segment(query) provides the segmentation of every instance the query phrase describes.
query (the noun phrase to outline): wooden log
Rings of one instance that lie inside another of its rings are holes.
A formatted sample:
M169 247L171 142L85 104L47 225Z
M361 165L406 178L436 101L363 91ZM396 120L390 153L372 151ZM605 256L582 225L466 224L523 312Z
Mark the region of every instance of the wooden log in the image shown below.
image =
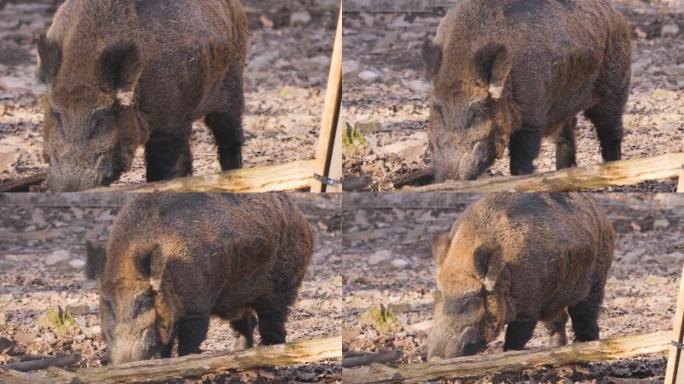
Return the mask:
M39 376L35 374L30 374L17 371L4 369L2 365L0 365L0 384L53 384L52 380L49 379L44 376Z
M300 364L340 358L342 354L342 343L341 336L323 339L311 340L273 346L252 348L248 350L236 352L190 355L173 359L150 360L130 363L114 367L111 366L79 369L73 372L55 368L48 368L48 376L54 384L79 383L128 383L157 382L179 378L197 378L205 375L223 373L229 370L239 370Z
M0 366L4 369L13 370L24 372L45 369L51 366L60 366L60 367L72 365L77 363L81 360L79 355L68 355L66 356L61 356L50 358L26 361L7 364Z
M341 162L333 161L333 155L337 140L341 144L341 135L337 135L339 117L340 113L342 96L342 18L343 6L340 0L340 7L336 32L325 99L318 145L313 169L314 173L323 177L331 178L333 174L342 176ZM318 180L313 180L311 184L311 192L318 193L328 191L328 186ZM334 166L340 166L339 170L330 170L334 162ZM331 191L342 191L336 186L332 186Z
M400 382L415 383L443 379L469 379L497 373L507 373L547 366L555 367L589 362L604 361L665 352L670 344L671 331L661 331L644 335L622 337L592 342L571 344L560 348L531 351L518 351L474 356L431 362L398 366L394 368L379 364L343 370L343 383L371 383Z
M684 366L682 366L682 350L675 345L671 344L669 348L667 368L666 369L665 384L684 383L684 375ZM684 342L684 268L682 274L680 277L680 286L675 315L673 322L673 328L672 341L679 343Z
M210 192L243 193L304 190L308 189L313 179L313 161L299 161L287 164L256 168L252 168L221 172L217 174L201 176L195 176L135 186L119 186L95 189L87 192Z
M681 166L684 161L684 153L676 153L647 158L635 159L612 162L576 168L570 168L552 172L548 172L522 176L501 177L461 182L453 181L421 187L405 188L402 191L421 192L450 191L457 192L563 192L637 184L646 181L672 178L678 176Z
M342 364L343 368L352 368L354 367L368 365L372 363L390 363L395 362L402 357L402 352L397 350L378 353L371 353L361 354L356 356L352 356L343 358Z
M5 181L7 182L0 183L0 193L28 192L30 192L30 188L40 184L47 180L47 173L40 173L35 175L34 175L15 180Z

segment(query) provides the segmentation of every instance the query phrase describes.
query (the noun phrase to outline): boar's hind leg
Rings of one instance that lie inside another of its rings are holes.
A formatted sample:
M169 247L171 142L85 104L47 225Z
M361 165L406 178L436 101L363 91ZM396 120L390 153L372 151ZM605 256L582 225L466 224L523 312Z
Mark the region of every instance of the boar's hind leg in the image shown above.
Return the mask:
M231 327L234 331L234 336L236 339L233 350L236 351L252 348L254 344L254 335L253 337L254 330L257 324L257 318L251 313L245 313L241 319L230 322Z
M605 162L612 161L616 161L621 159L621 145L623 137L623 127L622 116L624 108L623 98L615 98L606 100L595 106L585 111L585 115L595 126L602 150L602 157Z
M575 167L576 165L576 153L575 130L577 122L577 118L573 117L563 123L563 127L556 138L556 169L558 170L566 168Z
M254 306L257 313L259 330L262 345L272 345L285 343L286 335L285 325L288 314L288 309L286 301L276 298L264 298L258 300Z
M534 172L534 167L533 162L539 154L541 146L541 135L539 131L523 130L513 133L511 137L509 146L510 156L510 171L512 175L530 174Z
M548 322L545 325L549 333L549 347L553 348L563 346L567 344L566 328L566 324L568 319L568 315L564 310L562 314L558 319Z
M171 179L188 176L192 173L192 157L189 143L189 139L185 134L180 137L157 136L153 135L146 145L146 150L145 154L147 167L147 181L151 182ZM187 132L191 131L189 126Z
M599 333L598 318L601 302L603 301L604 289L604 283L599 282L594 284L587 298L573 306L569 307L568 310L572 323L573 330L575 334L575 340L581 342L599 340Z
M504 347L503 346L504 351L513 350L522 350L526 344L532 337L537 321L521 320L517 320L507 324Z
M242 146L244 142L241 113L241 108L231 112L216 112L208 114L205 119L206 124L213 132L218 149L218 155L222 170L227 170L238 169L242 167Z
M196 353L200 353L200 345L205 340L208 330L210 315L208 314L189 314L179 320L178 325L178 352L180 356Z

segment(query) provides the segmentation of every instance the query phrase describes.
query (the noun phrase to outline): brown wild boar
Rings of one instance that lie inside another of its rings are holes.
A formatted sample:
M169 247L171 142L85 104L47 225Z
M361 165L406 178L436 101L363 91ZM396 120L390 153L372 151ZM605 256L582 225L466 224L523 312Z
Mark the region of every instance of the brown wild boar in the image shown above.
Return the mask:
M567 1L563 0L464 0L450 10L441 23L434 40L427 39L423 47L423 58L432 84L428 133L436 180L455 179L476 179L509 149L511 175L534 173L533 161L539 154L542 137L549 136L556 140L556 169L576 166L575 130L577 113L582 112L595 126L604 161L620 160L623 129L622 115L628 98L631 73L631 52L630 29L622 15L613 8L608 0Z
M97 257L97 252L90 252L87 268L91 278L97 278L100 297L100 320L111 361L116 364L158 357L169 357L177 337L179 355L198 353L200 344L206 337L211 314L228 320L237 337L236 348L249 348L254 344L253 332L257 323L263 346L284 343L286 336L285 324L290 306L294 303L313 251L313 236L309 226L297 207L283 194L227 195L197 194L152 194L135 198L122 209L116 219L104 257Z
M590 341L599 339L598 318L608 272L613 258L615 233L605 214L589 196L578 194L491 194L468 208L449 233L437 236L433 244L434 257L437 265L437 291L434 306L433 326L428 339L428 358L448 358L481 352L506 327L504 350L522 350L531 337L538 321L545 323L550 337L550 346L560 346L566 344L565 326L569 315L577 341Z
M44 155L50 166L48 186L52 191L76 191L111 184L130 168L136 149L144 145L148 182L191 175L192 157L189 144L192 123L202 117L213 132L217 145L221 169L241 168L243 93L243 73L246 59L247 33L246 15L238 0L169 0L149 1L127 0L66 0L57 11L52 25L38 43L39 62L38 77L48 87L44 99Z

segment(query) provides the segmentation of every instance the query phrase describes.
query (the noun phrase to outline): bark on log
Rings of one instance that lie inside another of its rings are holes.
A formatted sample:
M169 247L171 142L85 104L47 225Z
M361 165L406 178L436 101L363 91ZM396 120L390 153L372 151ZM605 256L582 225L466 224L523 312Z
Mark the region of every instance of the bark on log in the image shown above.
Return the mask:
M394 368L379 364L343 370L343 383L369 383L402 382L413 383L450 378L457 379L477 378L488 374L517 372L522 370L545 366L561 366L582 363L611 360L664 352L669 348L672 334L669 330L643 335L622 337L592 342L572 344L561 348L532 351L519 351L457 358L443 361L404 365Z
M313 161L299 161L282 165L227 171L212 175L196 176L134 186L121 186L95 189L89 192L209 192L242 193L307 190L313 179Z
M0 366L3 369L14 370L24 372L45 369L51 366L67 366L75 364L80 360L80 355L69 355L67 356L62 356L51 358L25 361L21 362L6 364Z
M325 360L341 358L342 354L342 342L341 337L335 337L324 339L312 340L274 346L260 347L238 352L193 355L177 358L136 362L113 367L85 368L71 372L53 367L48 369L48 376L55 384L98 383L104 384L113 383L131 383L154 382L169 380L175 378L196 378L209 374L224 373L230 369L243 370L248 369L310 363Z
M345 357L342 363L343 368L351 368L361 366L368 365L372 363L390 363L395 362L402 358L402 352L397 350L385 352L362 354L357 356Z
M647 158L625 160L583 167L565 169L558 171L521 176L501 177L462 182L453 181L421 187L403 189L403 191L418 192L431 192L440 191L463 192L565 192L615 186L631 185L650 180L656 180L677 177L684 162L684 153L676 153Z
M47 173L41 173L34 175L20 179L8 181L0 184L0 193L8 193L29 192L31 187L42 183L47 180Z

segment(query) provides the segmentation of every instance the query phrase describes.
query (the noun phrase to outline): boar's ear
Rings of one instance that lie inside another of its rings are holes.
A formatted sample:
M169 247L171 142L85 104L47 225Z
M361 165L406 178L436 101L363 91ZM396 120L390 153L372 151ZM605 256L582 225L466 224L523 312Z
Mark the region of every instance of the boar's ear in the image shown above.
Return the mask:
M103 270L105 264L106 258L106 250L104 244L100 243L96 243L91 241L87 241L86 244L87 259L86 266L86 277L89 279L94 280L99 278Z
M474 252L474 264L475 270L478 276L482 281L486 290L491 292L494 288L501 272L503 268L503 264L501 258L501 250L497 245L483 244L478 247Z
M488 91L493 100L497 100L502 97L505 83L511 70L512 62L508 50L503 44L492 43L485 46L478 51L475 56L475 66L481 79L488 87Z
M160 249L158 247L138 258L137 267L139 273L145 278L149 279L150 285L155 292L159 292L161 288L161 281L164 270L164 261Z
M427 37L424 42L422 49L422 53L423 59L427 72L428 77L431 81L437 74L442 64L443 55L441 47L434 43L434 42L431 38Z
M440 267L442 263L447 256L451 240L451 232L441 232L434 237L432 244L432 252L434 261L436 266Z
M97 67L97 75L100 82L104 89L110 92L116 92L117 98L122 106L131 106L134 99L134 90L142 71L141 54L138 47L133 43L127 43L121 42L110 46L105 49L98 60Z
M53 82L57 75L62 62L62 51L60 47L56 42L49 40L45 34L40 36L38 43L38 74L37 72L38 79L41 83L46 84Z

